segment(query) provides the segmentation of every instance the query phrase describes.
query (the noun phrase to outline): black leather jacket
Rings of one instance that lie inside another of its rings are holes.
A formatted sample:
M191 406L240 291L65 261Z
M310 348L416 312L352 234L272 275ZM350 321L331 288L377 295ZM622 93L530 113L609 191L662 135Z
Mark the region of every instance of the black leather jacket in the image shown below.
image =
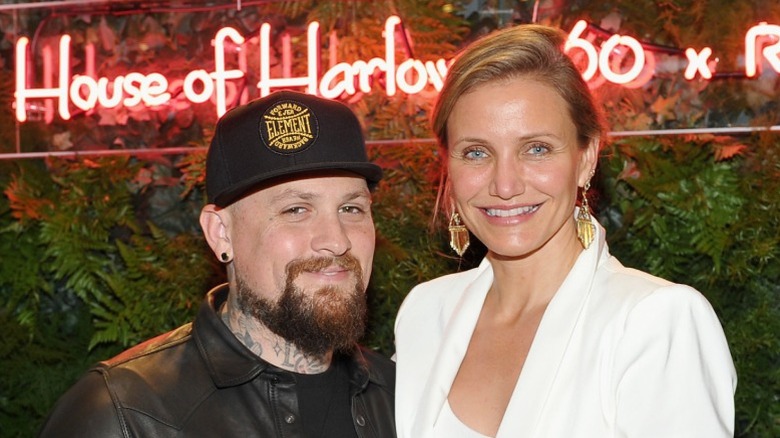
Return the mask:
M223 285L209 292L194 322L138 345L110 360L99 363L62 396L44 425L40 436L45 437L278 437L304 437L304 431L299 417L294 375L262 360L247 349L224 324L215 311L227 297L227 288ZM390 360L368 350L357 348L349 362L353 421L360 438L395 437L394 412L395 366Z

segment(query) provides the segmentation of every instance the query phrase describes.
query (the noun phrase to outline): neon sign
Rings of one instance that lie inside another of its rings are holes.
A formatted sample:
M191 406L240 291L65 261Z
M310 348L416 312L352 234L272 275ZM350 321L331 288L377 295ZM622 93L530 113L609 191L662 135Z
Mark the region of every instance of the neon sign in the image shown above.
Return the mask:
M15 112L18 122L27 121L27 104L33 100L44 99L45 122L52 122L56 100L58 115L65 120L71 119L71 106L87 112L99 107L106 108L167 105L172 99L172 89L180 87L185 98L192 103L214 102L218 117L225 113L230 102L249 99L246 95L238 96L232 81L246 78L247 64L245 45L250 43L237 30L225 26L214 37L214 71L200 69L189 72L184 78L171 81L159 72L142 73L132 72L112 78L96 76L94 65L95 48L90 44L85 45L85 73L70 75L70 35L62 35L59 40L59 58L55 69L51 47L43 47L43 88L34 88L28 83L31 61L29 55L29 39L21 36L16 43ZM390 16L384 26L385 57L335 63L335 34L330 35L331 65L323 73L320 56L321 50L319 23L313 22L308 25L306 36L306 74L297 78L291 75L290 37L282 40L282 77L271 77L271 24L263 23L259 32L259 79L256 86L262 97L279 88L302 87L309 93L329 98L371 92L377 72L384 76L383 88L388 97L400 92L410 95L421 93L427 88L440 91L449 66L445 59L424 62L410 57L397 63L395 34L402 22L398 16ZM581 19L573 26L563 50L584 65L582 74L592 88L608 82L628 87L640 87L653 77L656 62L654 54L633 37L613 34L597 47L592 37L585 37L589 24ZM763 22L747 30L745 38L745 77L755 77L765 63L780 74L780 26ZM697 78L712 79L718 63L710 60L712 49L705 47L699 51L689 47L684 52L688 63L683 76L690 80ZM228 69L226 55L235 53L237 68Z
M630 87L640 87L652 78L655 66L655 58L652 50L645 49L641 43L633 37L616 34L611 36L597 48L593 42L583 36L589 25L583 19L574 24L565 44L565 51L573 57L577 57L575 50L580 50L585 57L585 68L582 76L594 87L605 81ZM780 73L780 26L762 22L748 30L745 37L745 76L749 78L755 77L762 67L764 60L775 72ZM717 61L709 60L713 53L711 47L705 47L698 51L693 48L686 48L684 52L688 63L683 76L688 80L692 80L699 76L703 79L712 79L717 67ZM622 61L633 62L627 69L622 65ZM601 79L596 77L597 72L601 74Z

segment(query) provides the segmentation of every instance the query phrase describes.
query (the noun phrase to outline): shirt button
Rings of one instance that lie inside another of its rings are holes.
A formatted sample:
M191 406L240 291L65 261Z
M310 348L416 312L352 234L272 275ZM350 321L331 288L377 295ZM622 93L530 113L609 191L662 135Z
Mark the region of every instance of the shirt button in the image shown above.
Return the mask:
M293 424L296 420L295 416L291 414L288 414L285 418L285 422L288 424Z
M355 419L357 424L362 427L365 426L365 418L361 415L357 415Z

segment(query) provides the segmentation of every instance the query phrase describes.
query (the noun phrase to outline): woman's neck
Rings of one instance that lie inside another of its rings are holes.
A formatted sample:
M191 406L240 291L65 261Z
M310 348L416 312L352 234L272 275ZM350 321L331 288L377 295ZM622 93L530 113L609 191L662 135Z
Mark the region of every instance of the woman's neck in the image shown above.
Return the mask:
M575 239L567 239L571 241L556 245L548 245L526 256L513 258L504 257L489 251L487 257L491 264L494 276L493 284L490 291L491 299L504 311L510 313L516 313L534 309L548 304L570 272L582 250L581 244Z

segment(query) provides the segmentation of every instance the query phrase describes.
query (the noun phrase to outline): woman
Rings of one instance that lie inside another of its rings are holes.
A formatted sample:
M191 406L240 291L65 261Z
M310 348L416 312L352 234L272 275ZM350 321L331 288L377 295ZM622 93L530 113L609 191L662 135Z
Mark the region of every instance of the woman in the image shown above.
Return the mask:
M442 202L449 209L452 246L462 254L470 231L487 247L487 254L479 268L439 278L415 287L402 305L396 323L397 373L396 412L399 437L733 437L735 372L723 331L709 303L697 290L624 267L609 254L602 227L588 214L586 193L597 163L602 127L598 110L578 70L561 50L564 38L557 30L532 24L507 29L489 35L468 47L452 64L433 114L433 129L443 149L447 174ZM581 209L576 207L579 192L583 196Z

